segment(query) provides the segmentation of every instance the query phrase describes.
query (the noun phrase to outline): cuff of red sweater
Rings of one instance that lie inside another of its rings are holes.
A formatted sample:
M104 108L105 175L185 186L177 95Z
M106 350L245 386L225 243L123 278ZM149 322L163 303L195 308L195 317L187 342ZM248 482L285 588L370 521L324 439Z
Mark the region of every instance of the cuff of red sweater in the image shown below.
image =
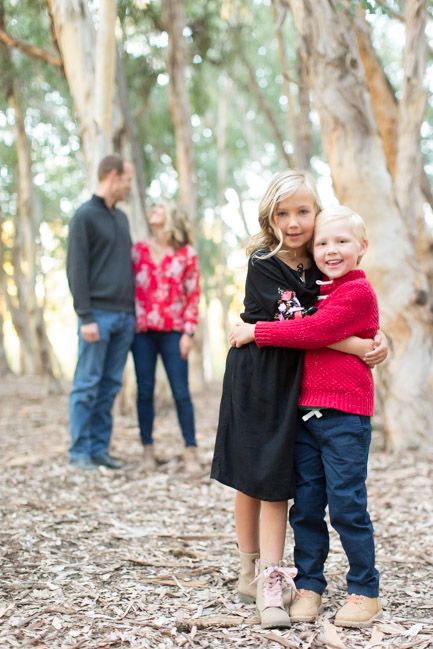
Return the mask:
M254 333L255 341L258 347L268 346L272 344L272 340L271 329L268 322L262 322L258 321L255 326Z

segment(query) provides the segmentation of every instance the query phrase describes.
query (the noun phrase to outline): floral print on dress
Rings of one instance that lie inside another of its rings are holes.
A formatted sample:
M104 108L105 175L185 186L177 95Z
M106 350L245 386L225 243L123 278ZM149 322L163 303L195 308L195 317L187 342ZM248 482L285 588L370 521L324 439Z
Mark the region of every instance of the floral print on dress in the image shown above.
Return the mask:
M280 294L280 298L277 303L277 311L275 314L274 319L281 321L302 318L306 315L311 315L317 311L317 308L313 306L306 310L301 304L294 291L278 289Z
M198 305L200 293L199 282L199 269L197 253L192 246L186 245L179 250L175 250L164 257L158 266L152 259L147 241L133 244L131 254L136 283L135 294L136 324L136 332L144 332L149 329L161 331L176 331L190 333L194 332L198 323Z

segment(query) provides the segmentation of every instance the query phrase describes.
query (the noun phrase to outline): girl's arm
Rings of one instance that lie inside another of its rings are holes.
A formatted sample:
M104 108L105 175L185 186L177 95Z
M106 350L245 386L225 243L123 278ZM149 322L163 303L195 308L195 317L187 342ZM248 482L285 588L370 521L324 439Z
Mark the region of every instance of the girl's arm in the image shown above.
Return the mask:
M356 336L349 336L348 338L332 344L329 347L341 352L356 355L364 361L369 367L373 367L386 359L388 352L388 345L386 337L382 332L378 331L374 339L363 339ZM246 323L237 323L230 334L230 344L235 347L240 347L254 341L254 337L255 325Z

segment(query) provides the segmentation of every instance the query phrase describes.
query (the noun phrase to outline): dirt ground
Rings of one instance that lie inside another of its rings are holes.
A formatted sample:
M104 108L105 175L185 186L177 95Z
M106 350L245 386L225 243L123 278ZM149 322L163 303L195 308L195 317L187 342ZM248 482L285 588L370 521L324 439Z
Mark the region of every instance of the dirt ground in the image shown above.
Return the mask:
M238 603L235 594L237 559L233 518L233 492L208 478L219 403L220 385L213 385L194 397L203 476L192 480L183 474L181 438L171 404L160 406L156 423L156 450L163 463L155 474L144 475L135 417L116 416L112 453L127 460L127 467L119 472L102 469L89 473L73 471L68 466L67 388L61 396L45 396L38 380L12 377L0 381L0 648L112 649L227 648L374 648L421 649L433 646L433 453L410 451L394 456L379 450L380 439L374 439L369 475L369 507L376 531L378 568L381 573L383 619L367 630L338 630L332 623L336 608L344 598L346 562L337 537L332 533L331 550L327 565L328 589L324 599L325 613L315 624L297 624L285 631L264 631L257 623L254 607ZM288 530L286 558L290 564L292 540Z

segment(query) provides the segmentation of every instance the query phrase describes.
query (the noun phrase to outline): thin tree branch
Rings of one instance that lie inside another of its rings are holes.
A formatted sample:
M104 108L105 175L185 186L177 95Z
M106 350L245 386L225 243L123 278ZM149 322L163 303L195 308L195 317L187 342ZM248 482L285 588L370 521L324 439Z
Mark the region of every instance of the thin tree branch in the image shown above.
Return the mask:
M13 47L32 57L45 61L55 66L60 67L62 66L62 59L46 52L40 48L32 45L28 45L20 42L11 36L4 30L0 28L0 40L10 47Z

